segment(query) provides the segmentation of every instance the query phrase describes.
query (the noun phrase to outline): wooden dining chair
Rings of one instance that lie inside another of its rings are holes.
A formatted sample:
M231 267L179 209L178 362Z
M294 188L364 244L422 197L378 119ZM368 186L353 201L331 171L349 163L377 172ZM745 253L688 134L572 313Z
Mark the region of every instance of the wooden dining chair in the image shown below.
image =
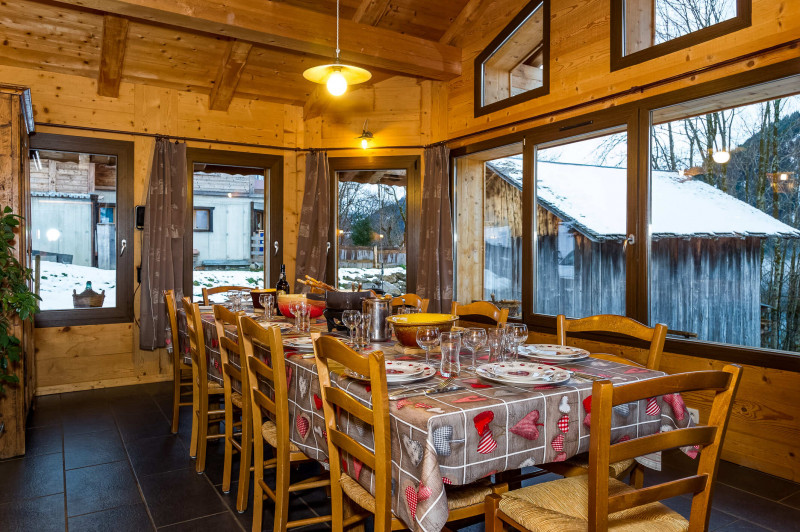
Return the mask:
M392 493L391 442L389 404L384 357L381 351L374 351L365 356L361 355L336 338L323 336L314 341L314 349L321 390L322 402L327 432L331 484L332 530L339 532L370 515L374 515L374 531L379 532L407 529L406 525L391 512ZM501 493L507 489L505 484L493 486L487 483L447 489L447 500L450 511L448 521L455 521L484 514L483 502L473 503L492 493ZM337 364L353 371L366 377L369 381L372 407L366 407L340 388L331 385L331 364ZM345 418L344 413L354 416L372 427L374 438L374 449L369 449L339 429L339 418ZM343 453L349 454L374 472L374 497L341 467ZM344 495L366 511L344 517Z
M282 339L280 329L275 326L266 329L250 318L239 315L239 329L248 368L247 375L253 427L260 428L260 437L253 438L254 456L254 485L253 532L262 532L263 501L269 497L275 504L273 531L331 521L331 515L288 521L288 508L289 494L299 491L330 486L330 478L327 474L309 478L293 484L290 481L290 468L294 465L311 460L289 441L290 429L288 409L288 388ZM275 469L276 482L274 490L264 482L264 469ZM269 352L270 366L264 363L254 352L255 344ZM274 457L264 461L264 442L273 449ZM265 393L262 382L273 390L269 393Z
M210 409L210 400L218 401L224 393L223 386L209 379L208 370L208 363L199 304L191 302L188 297L184 297L182 301L187 320L187 331L189 339L193 381L193 405L192 432L190 446L190 455L196 458L196 472L201 473L205 471L207 440L224 438L224 434L208 434L208 428L210 423L219 421L220 417L224 415L224 409Z
M211 304L210 300L210 296L219 293L227 292L237 290L251 291L254 288L246 286L224 285L226 286L218 286L210 288L202 288L203 300L203 305L207 306Z
M720 371L699 371L655 378L614 387L608 380L593 383L589 474L561 479L511 491L500 496L492 495L486 498L486 532L500 532L505 523L520 531L587 530L591 532L610 530L673 531L688 530L692 532L707 530L720 452L741 374L741 367L729 364ZM673 394L706 389L714 393L708 425L673 430L622 442L611 444L612 407L665 394ZM701 446L696 474L641 489L634 488L606 475L610 463L658 451L693 445ZM686 493L692 493L691 513L688 520L659 502Z
M617 315L598 315L580 319L568 319L563 315L557 315L557 341L562 345L566 345L567 332L609 332L649 342L650 346L646 359L637 359L608 354L594 354L593 357L658 371L668 327L662 323L650 328L628 317ZM643 485L644 469L640 464L632 459L610 463L609 475L617 479L630 476L630 484L640 489ZM588 455L582 454L561 462L543 465L542 468L565 477L587 474L589 466Z
M227 494L230 490L233 455L234 451L240 454L237 500L236 506L239 512L244 512L247 507L250 473L252 460L252 418L246 365L241 365L244 359L241 336L238 332L237 314L220 305L213 306L222 367L224 397L225 401L225 428L222 491ZM225 326L237 328L237 341L231 340L226 333ZM237 426L241 431L236 432ZM241 390L236 392L235 387Z
M412 307L423 313L427 312L430 300L422 298L415 294L410 293L392 298L391 303L392 310L395 311L400 307Z
M179 425L180 406L192 406L192 401L181 402L183 396L192 394L192 390L191 365L186 363L180 348L179 333L177 319L177 311L174 290L165 290L164 295L171 335L169 339L171 347L171 351L173 367L173 409L171 433L177 433Z
M500 309L492 303L487 301L479 301L468 304L461 304L454 301L451 307L451 314L459 316L459 326L462 320L472 323L502 327L507 321L509 312L509 308Z

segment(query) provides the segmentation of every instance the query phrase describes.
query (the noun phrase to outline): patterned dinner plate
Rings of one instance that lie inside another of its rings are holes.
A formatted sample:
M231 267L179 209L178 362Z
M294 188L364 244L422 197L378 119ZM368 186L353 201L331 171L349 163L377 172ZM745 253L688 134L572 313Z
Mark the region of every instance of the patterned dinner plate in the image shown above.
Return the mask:
M481 377L498 382L517 384L558 384L568 381L571 377L571 372L558 368L534 364L529 362L505 362L499 363L481 364L475 372Z
M274 326L278 326L281 332L289 330L293 328L293 326L291 323L275 321L268 321L264 322L258 322L262 327L267 328Z
M295 337L293 338L285 338L283 342L284 346L296 350L301 351L305 351L309 352L313 351L313 340L309 337Z
M387 373L387 384L397 385L398 384L408 384L425 380L434 376L438 370L432 365L419 363L422 368L422 372L418 374L396 379L397 380L389 380L389 376ZM345 376L358 380L367 381L368 378L351 370L347 369L343 372Z
M418 362L398 361L389 360L385 362L387 383L407 380L422 374L427 365Z
M590 353L586 350L575 347L552 344L526 344L519 347L519 353L524 356L536 359L551 361L572 361L584 359L589 357Z

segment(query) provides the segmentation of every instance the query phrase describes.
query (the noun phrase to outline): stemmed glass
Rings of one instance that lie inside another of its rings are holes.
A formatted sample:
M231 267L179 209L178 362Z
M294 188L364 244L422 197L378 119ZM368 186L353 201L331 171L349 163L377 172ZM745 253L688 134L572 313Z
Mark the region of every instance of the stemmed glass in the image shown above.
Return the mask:
M356 327L360 324L362 320L361 313L356 310L345 310L342 315L342 323L349 329L350 337L351 344L355 345L355 341L354 334Z
M515 359L519 359L519 346L525 343L528 337L528 330L526 324L518 323L510 323L505 326L507 336L508 334L509 345L513 345L514 357Z
M462 341L461 332L441 332L440 337L441 356L440 365L440 373L442 377L447 378L460 375L460 352Z
M474 370L477 366L477 352L485 346L487 341L487 335L485 329L478 327L472 327L465 330L463 337L463 341L466 347L468 347L472 353L472 365L468 368Z
M259 302L264 309L264 319L269 320L273 318L274 306L274 295L267 293L263 293L259 295Z
M290 304L290 310L295 318L295 330L302 332L303 317L307 310L307 304L304 299L300 299L295 301Z
M487 330L487 343L490 350L490 362L502 362L505 360L506 332L501 327Z
M429 363L430 354L430 350L438 345L440 340L440 333L438 327L428 326L422 326L417 329L416 340L419 347L426 351L426 363Z
M234 290L229 292L228 298L230 302L232 312L239 312L242 308L242 298L241 291L237 290Z

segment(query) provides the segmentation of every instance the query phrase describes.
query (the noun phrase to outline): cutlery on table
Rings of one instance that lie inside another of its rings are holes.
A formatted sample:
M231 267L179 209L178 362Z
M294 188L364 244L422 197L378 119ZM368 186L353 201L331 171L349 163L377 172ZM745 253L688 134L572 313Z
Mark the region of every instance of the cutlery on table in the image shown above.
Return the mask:
M451 385L454 380L454 377L449 377L435 386L430 386L426 388L418 389L414 391L404 390L398 394L393 395L388 398L391 400L396 400L419 395L427 395L435 393L440 393Z

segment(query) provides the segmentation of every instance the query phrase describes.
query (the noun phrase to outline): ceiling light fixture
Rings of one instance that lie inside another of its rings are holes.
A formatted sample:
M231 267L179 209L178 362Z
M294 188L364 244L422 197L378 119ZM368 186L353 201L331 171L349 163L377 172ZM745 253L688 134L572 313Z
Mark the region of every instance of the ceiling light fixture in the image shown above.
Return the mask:
M356 138L361 140L361 145L362 149L368 149L370 143L374 137L373 133L367 129L368 119L366 119L364 125L362 129L362 134Z
M337 0L336 7L336 43L335 62L331 64L320 65L306 69L303 73L304 78L315 83L321 84L325 84L330 94L334 96L340 96L346 92L348 85L363 83L371 78L371 74L368 70L354 66L340 63L339 34L339 0Z

